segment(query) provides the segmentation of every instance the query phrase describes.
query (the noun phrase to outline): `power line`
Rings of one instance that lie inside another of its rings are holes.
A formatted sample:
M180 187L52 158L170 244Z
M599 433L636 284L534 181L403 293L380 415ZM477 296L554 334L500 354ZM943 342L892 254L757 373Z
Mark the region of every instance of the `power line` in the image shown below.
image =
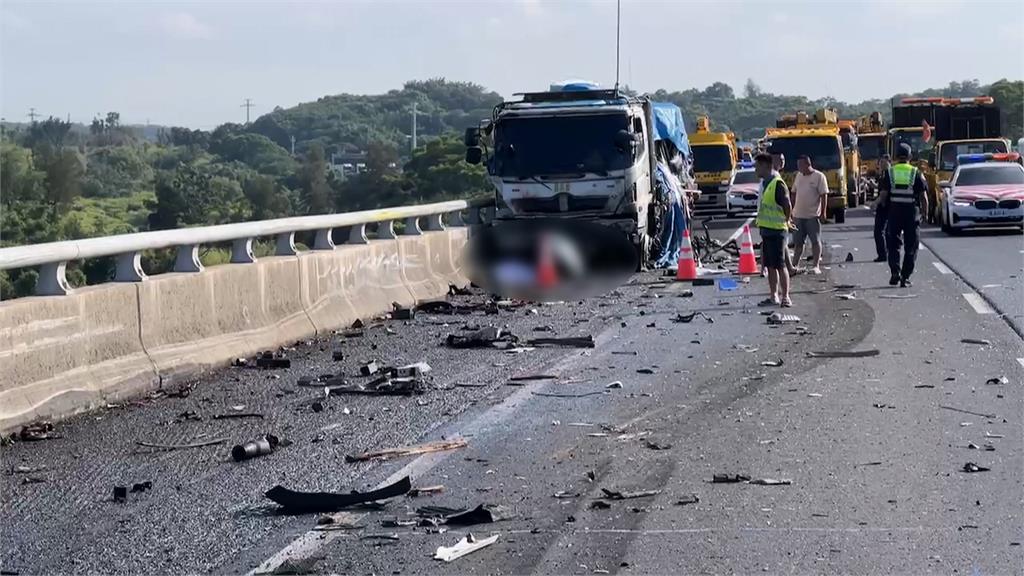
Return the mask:
M36 117L40 115L36 113L36 109L33 107L31 107L28 116L33 124L36 122Z
M244 103L240 107L246 108L246 124L250 124L250 110L254 105L250 99L246 98Z

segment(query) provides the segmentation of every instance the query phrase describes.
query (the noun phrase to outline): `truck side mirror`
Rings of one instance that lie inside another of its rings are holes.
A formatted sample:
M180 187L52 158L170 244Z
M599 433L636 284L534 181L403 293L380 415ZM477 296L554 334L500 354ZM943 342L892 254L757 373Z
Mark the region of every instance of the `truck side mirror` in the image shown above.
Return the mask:
M480 129L477 127L470 127L466 128L464 136L464 145L468 147L479 147L480 143Z
M466 149L465 160L468 164L477 165L481 163L483 152L482 148L478 146L471 146Z

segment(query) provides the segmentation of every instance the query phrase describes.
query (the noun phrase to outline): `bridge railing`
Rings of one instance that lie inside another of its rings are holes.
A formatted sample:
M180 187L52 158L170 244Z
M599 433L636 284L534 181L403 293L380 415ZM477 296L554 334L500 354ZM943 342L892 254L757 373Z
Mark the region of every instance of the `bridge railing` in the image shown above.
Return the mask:
M347 244L367 244L366 225L377 224L377 239L396 239L394 221L404 221L403 235L419 235L424 230L430 231L481 223L493 217L493 203L458 200L429 204L334 214L295 217L221 225L146 232L12 247L0 248L0 270L31 267L39 267L36 295L44 296L65 295L73 291L65 275L67 263L71 261L114 256L116 260L113 282L140 282L148 278L141 265L141 253L146 250L177 248L172 272L197 273L204 270L199 258L199 248L204 245L232 242L230 263L241 264L254 262L253 240L263 237L275 237L275 256L297 255L294 238L297 232L315 232L312 250L334 250L333 233L334 229L348 229Z

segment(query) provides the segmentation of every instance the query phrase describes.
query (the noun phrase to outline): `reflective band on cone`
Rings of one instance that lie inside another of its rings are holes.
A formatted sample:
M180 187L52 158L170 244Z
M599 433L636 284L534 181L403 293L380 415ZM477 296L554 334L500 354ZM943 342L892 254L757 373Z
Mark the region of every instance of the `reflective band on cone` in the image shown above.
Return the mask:
M760 274L753 249L752 239L749 225L745 224L739 252L739 266L738 273L741 275L756 275Z
M557 271L554 262L549 239L545 237L541 239L540 250L536 275L537 284L540 288L545 289L554 287L558 282Z
M690 238L690 230L685 228L680 248L676 280L692 280L698 277L697 265L695 261Z

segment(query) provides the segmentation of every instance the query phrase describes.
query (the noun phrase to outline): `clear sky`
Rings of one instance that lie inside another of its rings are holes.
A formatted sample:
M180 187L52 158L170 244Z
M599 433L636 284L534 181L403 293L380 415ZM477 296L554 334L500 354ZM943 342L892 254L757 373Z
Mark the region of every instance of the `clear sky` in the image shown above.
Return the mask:
M378 93L400 87L405 80L436 77L477 82L506 96L518 91L545 89L552 81L582 77L610 85L615 75L615 2L591 0L336 1L306 2L239 1L169 2L138 0L125 2L0 0L0 114L9 121L26 121L30 106L42 113L87 122L97 114L118 110L124 123L150 122L208 128L227 121L244 121L243 98L254 99L253 115L338 93ZM899 0L892 2L821 0L815 2L622 0L622 81L639 90L702 88L715 81L726 81L739 91L749 76L766 91L854 101L946 85L949 81L976 78L985 83L1004 77L1024 79L1024 1Z

